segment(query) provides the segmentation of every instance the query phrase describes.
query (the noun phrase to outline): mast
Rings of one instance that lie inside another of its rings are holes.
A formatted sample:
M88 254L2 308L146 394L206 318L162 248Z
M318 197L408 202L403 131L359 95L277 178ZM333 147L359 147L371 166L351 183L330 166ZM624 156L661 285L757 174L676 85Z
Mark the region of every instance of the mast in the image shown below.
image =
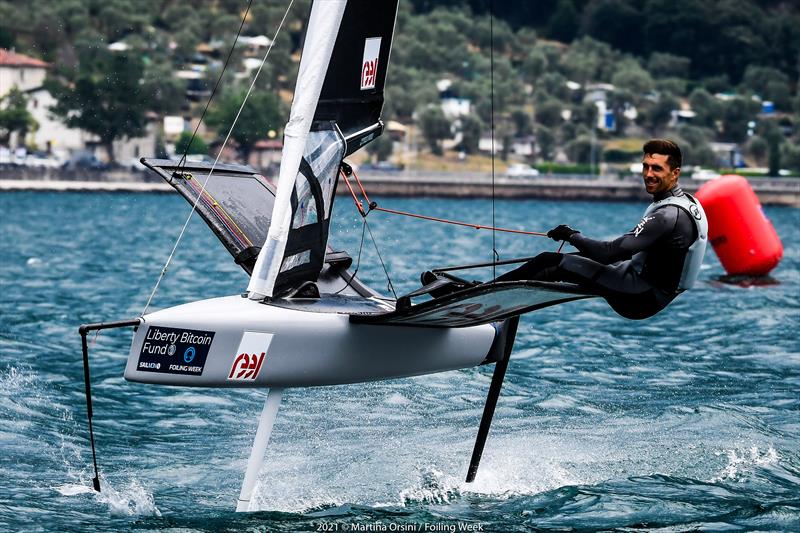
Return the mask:
M313 4L299 69L289 121L284 130L284 145L279 173L279 178L271 223L266 240L259 254L247 289L249 298L258 299L272 296L275 283L280 270L288 235L292 221L291 197L301 160L341 23L347 0L317 0Z

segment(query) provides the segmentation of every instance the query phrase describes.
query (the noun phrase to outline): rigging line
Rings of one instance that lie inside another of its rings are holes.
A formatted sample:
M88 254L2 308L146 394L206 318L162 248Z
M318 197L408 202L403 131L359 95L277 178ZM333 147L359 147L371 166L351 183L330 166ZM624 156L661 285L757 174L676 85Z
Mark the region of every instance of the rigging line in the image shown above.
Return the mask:
M438 273L460 270L465 270L478 268L482 268L494 265L505 265L525 262L535 258L535 256L527 256L529 257L516 258L493 262L482 263L462 265L438 268L432 269L431 272Z
M356 262L356 266L352 274L348 280L345 286L338 291L333 294L338 295L347 288L350 287L352 282L355 278L359 270L361 260L365 234L366 226L366 218L362 218L362 228L361 237L358 254Z
M377 211L437 222L463 226L478 229L489 229L495 231L527 235L540 236L547 236L547 233L512 229L506 228L499 228L495 226L488 226L417 214L403 211L380 207L376 202L371 201L361 181L353 170L352 175L359 187L364 198L368 205L368 210L364 210L362 202L357 196L353 188L350 183L346 173L342 171L341 175L361 216L366 217L372 210Z
M218 77L195 128L189 141L185 147L178 165L180 171L185 167L186 157L206 114L220 84L236 46L251 7L253 0L249 0L248 4L243 16L235 38L232 44L219 76Z
M490 66L491 120L491 142L492 154L491 161L492 183L492 249L493 255L492 282L496 281L496 269L494 265L499 259L499 255L496 248L496 236L494 228L496 227L495 212L495 120L494 97L495 93L494 84L494 42L493 23L494 15L493 9L494 1L490 0L489 5L490 27Z
M366 218L364 218L365 225L369 233L377 254L380 262L388 281L388 285L387 287L392 293L397 300L397 295L395 291L389 274L381 255L376 241L373 235Z
M340 174L344 181L348 189L359 212L362 217L366 217L368 213L364 209L362 203L358 199L351 185L345 172L340 169ZM366 198L366 194L364 191L364 195Z
M387 213L400 215L432 221L456 225L474 228L475 229L483 229L502 232L536 236L542 236L547 237L546 233L540 232L528 231L496 227L445 219L395 210L376 206L371 210L379 211Z
M220 157L223 152L247 101L252 91L256 81L268 57L293 4L294 0L290 0L289 4L278 27L257 71L247 91L240 107L231 125L212 165L193 204L190 212L182 228L170 254L161 272L142 312L141 317L145 314L159 286L161 281L165 275L193 215L209 180L218 163Z

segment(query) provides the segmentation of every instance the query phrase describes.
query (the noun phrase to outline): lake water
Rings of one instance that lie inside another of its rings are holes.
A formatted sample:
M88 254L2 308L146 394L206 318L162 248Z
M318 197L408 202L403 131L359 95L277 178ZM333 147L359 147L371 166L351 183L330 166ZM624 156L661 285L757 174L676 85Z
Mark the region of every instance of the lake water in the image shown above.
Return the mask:
M0 531L496 531L629 529L798 531L800 520L800 209L765 208L784 243L785 254L769 285L743 287L718 281L723 271L713 253L708 253L698 286L653 319L635 322L619 318L600 300L573 302L524 316L476 483L463 483L492 370L492 366L378 383L286 391L256 491L256 514L233 513L265 391L168 388L129 383L122 378L131 332L102 332L91 345L96 440L103 492L93 493L78 324L138 316L190 208L178 195L0 193L0 316ZM420 271L440 266L492 260L492 233L372 213L369 221L398 294L416 288ZM244 291L248 280L198 218L192 222L154 302L154 308ZM614 237L636 224L644 204L546 201L496 201L497 225L541 231L565 222L596 238ZM378 199L388 207L486 224L492 223L490 200ZM357 256L362 228L351 203L338 199L331 243ZM546 238L497 235L496 248L504 259L557 248ZM369 239L364 246L359 277L385 293L387 281Z

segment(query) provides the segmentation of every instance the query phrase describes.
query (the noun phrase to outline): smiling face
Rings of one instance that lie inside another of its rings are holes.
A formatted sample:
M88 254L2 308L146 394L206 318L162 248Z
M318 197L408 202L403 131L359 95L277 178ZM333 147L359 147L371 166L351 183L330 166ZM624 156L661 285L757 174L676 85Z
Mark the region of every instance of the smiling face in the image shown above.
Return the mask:
M660 154L645 154L642 161L643 165L642 173L646 190L649 194L654 195L667 191L674 187L677 183L680 172L680 167L672 169L667 161L668 156Z

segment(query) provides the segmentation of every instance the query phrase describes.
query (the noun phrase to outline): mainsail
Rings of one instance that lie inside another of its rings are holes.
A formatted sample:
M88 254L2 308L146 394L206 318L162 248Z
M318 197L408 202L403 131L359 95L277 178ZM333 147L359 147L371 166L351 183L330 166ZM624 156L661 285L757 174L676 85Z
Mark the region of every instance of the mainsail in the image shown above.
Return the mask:
M312 6L290 117L284 131L284 144L275 203L266 240L258 256L248 288L250 298L257 299L273 295L276 290L315 280L323 264L333 200L340 164L344 157L380 135L382 128L380 117L383 101L383 91L398 0L317 0Z

